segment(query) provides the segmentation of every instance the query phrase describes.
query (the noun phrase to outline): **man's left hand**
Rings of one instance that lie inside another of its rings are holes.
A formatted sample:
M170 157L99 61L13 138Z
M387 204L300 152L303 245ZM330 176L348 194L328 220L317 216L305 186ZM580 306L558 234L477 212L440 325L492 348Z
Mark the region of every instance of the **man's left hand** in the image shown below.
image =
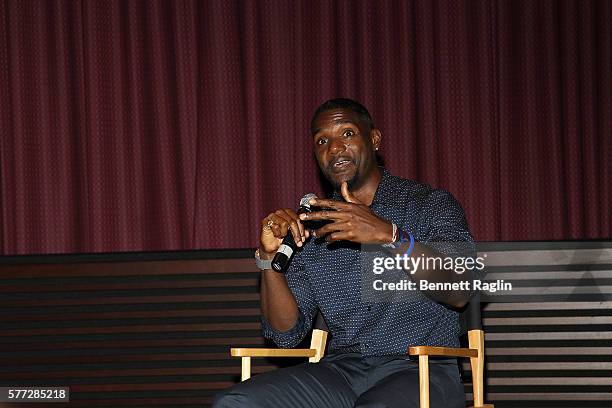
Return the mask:
M314 231L317 237L325 236L326 241L330 242L344 240L360 243L389 243L392 239L393 230L392 223L379 217L368 207L350 193L347 183L343 182L341 186L341 193L346 202L324 199L312 199L310 203L324 210L300 215L300 220L331 220L332 222Z

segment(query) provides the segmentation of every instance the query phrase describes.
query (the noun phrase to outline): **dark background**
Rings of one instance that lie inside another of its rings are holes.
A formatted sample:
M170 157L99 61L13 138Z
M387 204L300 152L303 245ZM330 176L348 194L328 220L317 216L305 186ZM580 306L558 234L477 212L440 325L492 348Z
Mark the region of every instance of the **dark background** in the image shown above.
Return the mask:
M321 101L338 96L354 97L369 107L384 136L381 154L391 172L450 190L462 203L477 241L611 238L612 56L612 1L26 1L0 0L0 254L22 254L178 250L254 247L261 217L280 206L294 207L305 192L321 190L308 129L311 113Z

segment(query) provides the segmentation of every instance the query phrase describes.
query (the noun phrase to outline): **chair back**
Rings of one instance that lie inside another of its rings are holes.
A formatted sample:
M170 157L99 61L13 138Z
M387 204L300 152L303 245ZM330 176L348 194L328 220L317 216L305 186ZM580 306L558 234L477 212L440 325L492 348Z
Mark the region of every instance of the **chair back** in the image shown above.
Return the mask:
M474 349L478 350L478 357L470 357L471 377L473 392L474 407L484 407L489 405L484 405L484 368L485 364L484 351L484 333L482 329L481 306L481 302L480 293L476 293L460 313L460 321L461 335L467 333L467 345L470 349ZM463 378L464 372L461 370Z
M470 330L482 330L481 305L480 293L476 293L470 300L466 306L460 311L459 324L460 322L460 336L466 333Z
M317 329L329 332L329 329L321 312L319 311L318 311L314 320L313 329Z

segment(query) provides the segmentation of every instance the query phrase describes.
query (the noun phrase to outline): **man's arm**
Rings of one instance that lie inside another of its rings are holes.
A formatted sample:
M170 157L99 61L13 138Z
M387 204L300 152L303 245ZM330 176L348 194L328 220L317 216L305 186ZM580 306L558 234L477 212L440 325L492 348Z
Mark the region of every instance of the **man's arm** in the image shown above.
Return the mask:
M428 232L426 236L422 237L423 243L414 246L413 256L420 256L442 258L476 257L476 251L474 242L468 228L466 219L462 207L450 193L444 190L434 190L428 196L421 220L426 225ZM470 288L475 277L474 269L465 268L452 270L444 268L430 269L421 268L412 276L415 281L424 280L435 283L451 283L470 282ZM473 294L473 290L437 291L428 290L424 294L434 300L458 308L465 306Z
M263 270L261 276L260 299L262 318L262 324L265 336L271 338L281 347L291 347L300 342L309 328L313 306L308 284L303 275L303 266L297 254L286 274L279 273L271 269ZM292 209L276 210L262 220L259 253L260 258L264 260L272 260L283 239L290 229L297 245L301 247L310 234L304 228L296 214ZM299 300L294 294L293 289L297 293Z
M458 283L462 281L473 281L473 274L471 270L467 270L461 274L456 273L453 269L440 269L419 267L413 274L411 270L411 279L419 285L420 280L425 280L431 283ZM471 291L464 290L450 291L440 291L428 290L423 292L427 297L439 303L442 303L457 308L461 308L467 304L471 296ZM447 256L424 244L414 242L413 252L409 256L421 256L428 258L438 257L443 258ZM400 247L391 251L395 255L404 255L410 248L410 243L409 241Z
M326 236L327 241L347 240L367 244L389 244L393 238L392 222L379 217L367 206L363 204L349 192L347 186L343 185L341 191L345 202L331 200L317 199L311 204L330 209L335 211L324 210L299 216L303 220L332 220L333 222L315 231L317 236ZM464 252L473 253L473 242L465 221L462 209L449 193L439 190L431 193L428 203L425 223L429 223L429 234L421 243L416 242L410 256L436 257L457 256ZM470 270L460 275L453 270L441 268L428 268L420 266L416 271L411 271L413 281L426 280L430 282L449 282L472 281L473 277ZM458 308L464 306L471 296L471 291L460 290L456 291L425 291L424 294L434 301ZM395 251L402 256L409 248L410 242L408 242ZM457 247L463 247L463 251L457 251Z
M297 322L299 313L297 303L288 285L284 274L279 273L270 269L262 271L261 279L260 296L261 310L262 314L270 324L272 328L278 331L287 331L294 327Z

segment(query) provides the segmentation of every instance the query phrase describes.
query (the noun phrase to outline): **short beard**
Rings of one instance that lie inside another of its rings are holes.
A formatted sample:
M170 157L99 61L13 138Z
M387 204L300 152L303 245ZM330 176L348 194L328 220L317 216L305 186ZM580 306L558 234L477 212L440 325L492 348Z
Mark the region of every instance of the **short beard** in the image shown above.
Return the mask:
M357 169L353 176L347 181L347 183L349 190L352 190L358 184L360 176L359 170ZM331 177L331 173L328 174L330 175L326 177L327 179L334 188L336 191L340 191L342 182L338 183L336 180Z

